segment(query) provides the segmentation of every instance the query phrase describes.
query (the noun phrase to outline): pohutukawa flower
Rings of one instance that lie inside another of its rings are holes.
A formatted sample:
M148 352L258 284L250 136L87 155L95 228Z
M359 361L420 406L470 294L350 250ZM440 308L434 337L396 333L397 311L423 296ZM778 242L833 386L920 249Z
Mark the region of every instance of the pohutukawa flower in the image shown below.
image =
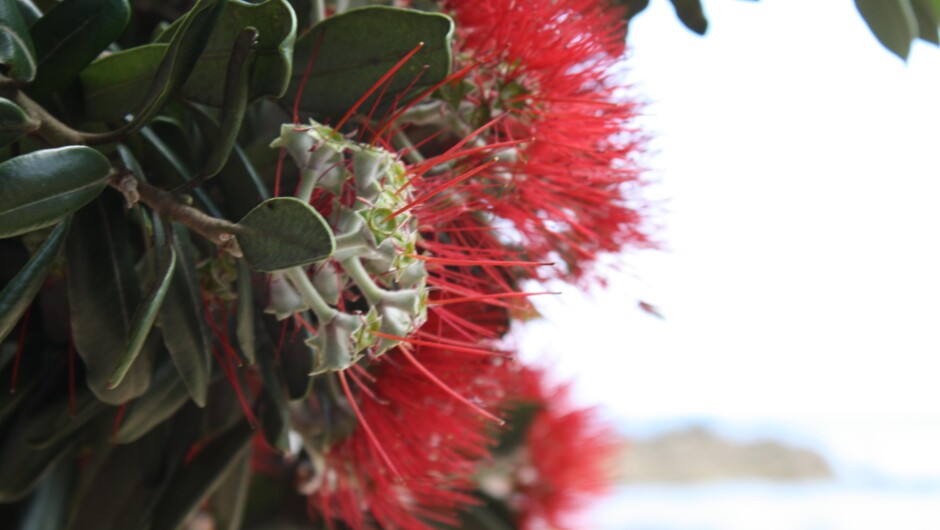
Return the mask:
M487 144L513 140L526 142L500 152L501 161L489 168L469 192L468 204L510 224L523 255L534 261L562 260L572 276L580 277L599 252L652 245L639 192L643 183L637 159L645 143L633 121L639 110L636 103L617 101L613 68L623 52L622 12L597 0L443 0L444 7L454 15L458 30L459 62L466 65L481 61L449 96L457 105L447 124L462 123L470 130L495 117L498 121L482 135Z

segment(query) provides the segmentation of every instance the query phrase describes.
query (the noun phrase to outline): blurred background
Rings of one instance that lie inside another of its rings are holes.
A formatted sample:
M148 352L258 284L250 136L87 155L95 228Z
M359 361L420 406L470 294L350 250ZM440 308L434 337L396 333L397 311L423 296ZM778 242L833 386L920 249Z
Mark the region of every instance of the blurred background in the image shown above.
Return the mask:
M612 280L603 289L550 285L561 295L534 300L544 317L517 330L526 356L552 366L562 379L576 379L576 395L582 403L598 403L625 441L616 492L590 512L592 527L606 530L869 529L940 529L940 215L940 134L940 50L917 41L906 64L880 46L850 0L705 1L710 27L702 38L680 26L669 2L659 0L633 20L628 39L630 57L624 73L634 92L649 101L643 124L653 137L647 162L657 183L649 190L661 210L663 251L608 257Z

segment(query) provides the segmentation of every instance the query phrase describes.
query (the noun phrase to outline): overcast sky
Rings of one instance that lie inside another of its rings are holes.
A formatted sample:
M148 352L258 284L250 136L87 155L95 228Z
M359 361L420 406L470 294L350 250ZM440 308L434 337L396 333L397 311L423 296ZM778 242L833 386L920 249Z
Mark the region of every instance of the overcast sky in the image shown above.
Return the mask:
M904 417L940 419L940 133L940 50L917 43L907 65L879 46L849 0L704 1L711 24L707 37L696 37L678 23L667 0L655 0L631 27L630 81L649 102L643 122L656 137L649 162L659 183L650 195L669 198L663 204L667 250L617 258L628 272L613 276L608 289L590 291L559 285L562 295L537 301L546 319L532 324L520 342L527 356L552 359L561 373L578 377L581 396L602 401L620 416L633 418L697 415L742 418ZM635 309L637 297L656 304L667 318L662 322Z

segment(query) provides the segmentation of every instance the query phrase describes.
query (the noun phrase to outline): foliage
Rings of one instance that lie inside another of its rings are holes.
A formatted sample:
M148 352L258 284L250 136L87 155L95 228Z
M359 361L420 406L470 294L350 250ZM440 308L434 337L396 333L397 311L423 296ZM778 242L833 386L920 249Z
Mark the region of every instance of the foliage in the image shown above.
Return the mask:
M543 513L558 524L578 495L535 495L525 507L485 492L479 474L534 446L529 431L574 428L518 414L520 400L553 411L552 393L517 395L514 389L538 387L533 374L496 347L513 318L533 314L522 282L551 276L584 283L599 252L654 245L646 229L637 156L644 141L632 125L637 105L616 102L607 70L622 53L620 12L592 0L529 0L524 9L507 0L424 2L425 10L345 2L211 0L158 2L68 0L40 3L0 2L0 379L5 388L0 401L0 519L23 528L191 528L208 519L217 528L349 527L424 528L466 525L469 511L509 527L530 527ZM545 481L557 490L585 461L548 454ZM502 415L512 420L511 436L501 436ZM567 452L588 438L565 436ZM521 34L491 34L499 26Z

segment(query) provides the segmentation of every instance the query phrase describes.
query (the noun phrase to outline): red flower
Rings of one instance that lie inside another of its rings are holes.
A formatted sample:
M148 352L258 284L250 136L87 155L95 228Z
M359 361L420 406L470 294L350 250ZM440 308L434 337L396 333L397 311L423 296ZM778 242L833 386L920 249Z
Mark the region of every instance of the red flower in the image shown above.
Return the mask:
M555 386L548 383L544 371L522 367L512 383L517 392L511 401L535 411L521 444L508 454L499 457L488 472L482 474L481 487L488 495L504 499L517 515L520 526L526 530L581 528L577 520L587 504L604 493L612 482L611 466L619 445L614 434L598 415L597 409L572 405L568 386Z
M638 111L635 103L616 102L612 69L623 51L622 13L598 0L442 0L457 20L459 60L466 65L487 57L458 89L466 91L461 100L471 110L458 112L459 117L475 127L495 116L502 118L485 133L488 144L509 140L533 140L501 154L502 160L486 172L485 179L478 179L470 202L508 222L527 258L537 261L562 259L573 277L580 277L598 252L622 250L626 246L646 247L652 244L644 222L644 205L638 194L642 183L637 157L645 140L632 122Z

